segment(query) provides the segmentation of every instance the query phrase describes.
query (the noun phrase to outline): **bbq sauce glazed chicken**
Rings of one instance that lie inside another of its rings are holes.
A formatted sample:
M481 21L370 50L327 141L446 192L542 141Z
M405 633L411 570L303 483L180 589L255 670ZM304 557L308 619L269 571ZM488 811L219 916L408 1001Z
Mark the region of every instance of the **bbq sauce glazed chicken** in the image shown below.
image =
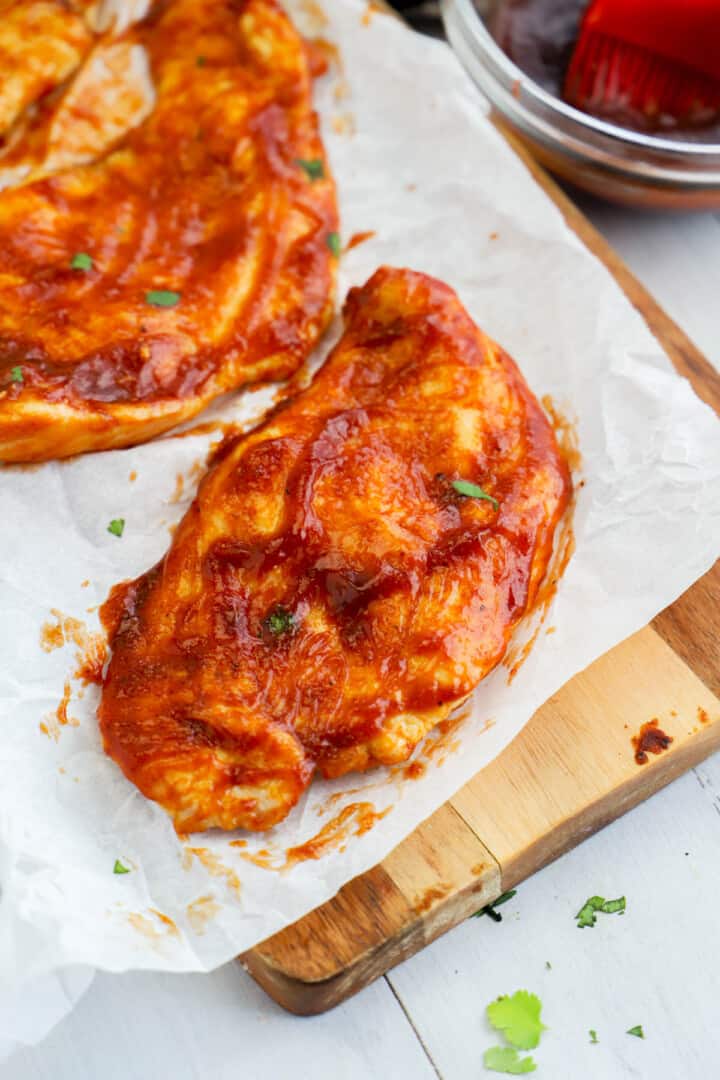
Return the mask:
M161 562L138 579L115 588L103 611L112 650L99 715L106 751L145 795L165 806L180 832L219 828L265 830L283 820L317 772L328 778L406 760L426 733L466 697L502 658L514 627L532 603L550 558L555 527L569 500L570 479L549 423L512 360L475 326L450 287L420 273L384 268L347 296L344 335L308 388L270 415L256 430L223 444Z
M18 0L0 15L0 457L1 461L35 461L142 442L194 415L217 395L245 384L288 377L304 361L330 318L336 265L332 239L337 226L336 199L311 101L308 49L275 0L164 0L90 4L64 0Z

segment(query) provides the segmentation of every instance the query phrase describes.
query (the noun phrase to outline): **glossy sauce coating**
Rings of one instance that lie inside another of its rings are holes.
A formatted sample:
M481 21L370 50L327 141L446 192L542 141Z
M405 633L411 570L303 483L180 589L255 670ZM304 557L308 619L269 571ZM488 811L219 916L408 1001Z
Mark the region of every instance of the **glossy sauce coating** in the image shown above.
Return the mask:
M318 768L326 777L406 760L428 730L445 719L502 657L514 626L532 603L550 556L555 526L568 501L571 482L548 421L510 358L474 326L452 289L420 273L384 268L347 298L344 336L309 387L248 435L224 443L160 565L116 590L102 612L112 650L99 716L106 750L143 792L169 809L179 830L271 827L288 813ZM456 479L478 484L497 504L458 493Z
M311 78L305 45L275 0L156 0L145 19L118 37L90 33L83 49L77 44L81 15L57 21L57 34L73 39L62 57L77 57L71 75L56 63L58 83L17 121L0 156L0 284L0 460L37 460L141 441L189 417L223 391L249 382L287 377L303 362L330 317L336 262L327 239L337 228L335 194L311 102ZM37 53L57 51L57 39L38 33ZM92 264L73 268L74 255L90 256ZM0 53L8 27L0 20ZM315 162L312 176L300 163Z

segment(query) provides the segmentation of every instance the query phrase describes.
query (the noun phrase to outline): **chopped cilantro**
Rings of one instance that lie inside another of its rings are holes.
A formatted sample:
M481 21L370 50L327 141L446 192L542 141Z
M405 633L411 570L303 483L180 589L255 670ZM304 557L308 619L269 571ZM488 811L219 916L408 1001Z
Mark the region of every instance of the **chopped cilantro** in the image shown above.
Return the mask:
M594 1029L590 1029L589 1032L590 1039L590 1043L597 1044L599 1041L597 1037L597 1033Z
M296 163L306 174L310 181L324 178L325 174L324 167L324 163L322 159L296 159Z
M10 382L22 384L24 381L24 377L22 369L20 366L16 366L10 369Z
M483 1059L483 1063L486 1069L502 1073L516 1075L526 1074L536 1070L537 1065L531 1056L521 1058L515 1048L495 1046L486 1050Z
M642 1025L637 1025L630 1028L626 1033L633 1036L643 1039L645 1038L643 1030Z
M107 527L108 532L117 537L122 537L125 525L125 519L120 518L111 520Z
M339 257L341 250L341 244L340 233L334 231L327 234L326 241L328 248L335 257Z
M626 900L624 896L617 899L606 901L602 906L600 910L604 913L624 913L626 906Z
M263 626L267 629L269 633L275 636L279 636L291 632L294 628L295 624L293 614L288 610L282 606L277 606L267 615L263 621Z
M552 966L550 962L546 960L545 962L545 966L547 970L551 970L552 968Z
M596 914L598 911L609 914L616 913L624 913L626 906L626 902L625 897L606 901L603 897L597 896L593 896L588 899L575 917L578 921L578 928L591 927L596 925Z
M124 866L122 862L118 859L116 859L114 864L113 871L114 874L125 874L130 872L130 868Z
M198 55L195 62L197 67L204 67L207 62L206 56L202 55Z
M152 290L145 293L145 298L146 302L154 306L167 308L176 306L179 302L181 298L181 294L177 292L169 290Z
M90 271L93 267L93 260L91 256L83 252L73 254L70 265L73 270Z
M578 921L578 926L581 928L589 926L591 927L596 924L596 911L600 909L605 902L603 897L593 896L587 900L575 917Z
M518 1049L527 1050L537 1047L542 1031L546 1029L540 1018L542 1004L537 996L525 990L519 990L511 996L503 995L489 1005L486 1011L489 1022L497 1030L503 1033L507 1041Z
M503 894L495 900L476 912L472 917L479 917L487 914L493 921L502 922L502 915L494 909L512 899L516 894L517 890L513 889Z
M460 494L469 497L488 501L492 503L496 512L499 508L499 503L495 498L489 495L479 486L471 482L462 479L452 481L453 488Z

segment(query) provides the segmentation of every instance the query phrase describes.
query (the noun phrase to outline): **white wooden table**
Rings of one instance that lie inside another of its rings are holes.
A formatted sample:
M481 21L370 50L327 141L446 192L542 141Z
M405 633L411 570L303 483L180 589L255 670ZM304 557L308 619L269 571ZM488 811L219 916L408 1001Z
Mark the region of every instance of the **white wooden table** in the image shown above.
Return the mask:
M486 918L469 920L332 1013L306 1020L290 1016L274 1005L235 964L208 976L99 975L73 1013L39 1046L19 1052L0 1069L3 1080L238 1080L397 1078L461 1080L497 1075L483 1070L482 1052L497 1041L484 1019L484 1006L498 994L525 987L541 995L548 1029L536 1054L538 1080L612 1080L616 1077L680 1080L716 1080L720 1071L720 758L715 757L520 887L517 896L504 907L501 925ZM583 199L582 206L649 290L720 369L720 217L707 214L692 217L643 215ZM627 896L627 915L604 917L594 929L578 930L572 917L589 895ZM645 1040L625 1034L635 1024L643 1024ZM591 1046L588 1029L595 1029L600 1043Z

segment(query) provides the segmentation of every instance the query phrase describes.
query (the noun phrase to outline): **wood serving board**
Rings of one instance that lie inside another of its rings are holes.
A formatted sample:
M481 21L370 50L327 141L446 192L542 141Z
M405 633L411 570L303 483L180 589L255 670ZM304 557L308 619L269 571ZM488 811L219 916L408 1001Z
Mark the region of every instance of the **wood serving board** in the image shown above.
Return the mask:
M571 680L539 710L508 748L408 837L382 863L346 884L333 899L239 958L251 975L282 1007L299 1014L316 1014L335 1006L446 931L701 761L720 744L720 562L644 629L622 643ZM720 411L720 376L636 280L604 240L508 131L502 130L543 189L558 204L571 228L609 269L681 373L689 379L699 397ZM653 717L673 740L669 748L643 765L636 764L630 737Z

